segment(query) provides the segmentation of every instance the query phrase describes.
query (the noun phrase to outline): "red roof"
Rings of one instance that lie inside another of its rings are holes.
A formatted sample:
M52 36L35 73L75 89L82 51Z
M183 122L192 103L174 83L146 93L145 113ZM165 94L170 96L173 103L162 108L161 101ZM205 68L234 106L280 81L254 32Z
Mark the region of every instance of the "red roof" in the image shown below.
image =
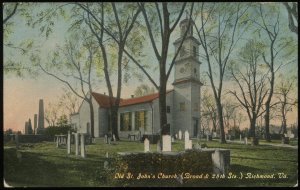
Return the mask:
M119 107L126 106L143 103L150 102L151 102L157 98L159 97L159 93L154 93L156 94L152 94L140 97L125 99L120 99L120 102ZM109 100L109 96L93 92L92 93L93 97L94 97L98 104L102 107L109 108L110 106ZM174 90L167 90L167 94L168 93ZM116 99L114 96L113 100L115 101Z

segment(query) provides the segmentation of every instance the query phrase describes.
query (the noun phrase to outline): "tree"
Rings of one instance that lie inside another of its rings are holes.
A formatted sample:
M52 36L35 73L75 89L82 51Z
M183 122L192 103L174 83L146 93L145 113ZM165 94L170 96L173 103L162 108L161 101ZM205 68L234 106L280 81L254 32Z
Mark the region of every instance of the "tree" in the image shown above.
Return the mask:
M230 70L231 75L233 80L237 85L239 89L240 93L235 90L229 90L229 93L233 95L238 101L242 107L246 110L250 123L250 129L249 133L250 137L253 137L253 144L256 145L255 141L256 135L255 133L256 129L256 121L259 116L263 114L262 107L268 92L266 89L266 78L268 71L264 73L259 68L259 58L261 55L262 48L262 44L255 41L255 40L251 40L241 49L240 54L241 62L244 65L235 65L232 63Z
M134 95L137 97L144 96L149 94L153 94L155 91L156 90L152 87L150 87L146 84L141 84L143 85L138 86L134 92Z
M92 72L95 67L94 57L98 56L95 47L95 45L89 36L85 36L81 38L82 34L86 34L84 30L73 33L68 40L66 40L64 47L58 47L56 51L52 52L50 60L52 61L48 61L44 67L41 63L39 59L36 55L32 57L32 61L36 63L39 68L45 73L55 78L64 84L77 96L85 101L89 104L90 112L90 117L91 135L94 139L94 110L92 102L92 89L93 84L92 77L93 73ZM74 84L74 80L78 82L80 86L80 90L78 92L76 89L76 84Z
M294 49L293 43L293 39L289 38L280 37L280 12L276 8L278 7L270 7L269 10L265 10L261 4L255 9L261 21L259 22L257 18L253 18L252 21L254 23L258 26L259 30L259 36L261 30L267 35L262 38L269 40L266 42L266 46L270 48L262 52L263 59L266 65L269 69L270 74L269 79L269 86L270 88L267 99L265 103L265 113L264 117L265 121L265 139L269 142L271 142L269 129L270 125L270 116L271 108L275 105L272 105L272 99L274 91L275 79L275 73L283 66L295 60L289 61L284 60L280 62L280 57L288 59L289 56L293 53ZM268 18L268 22L266 21Z
M292 3L286 2L282 2L286 8L288 12L288 16L289 26L290 30L298 35L298 8L297 4L299 3L295 2L290 2Z
M61 108L60 106L53 103L48 103L48 105L45 110L45 116L44 114L45 119L48 124L48 126L55 126L57 122L58 117L60 108Z
M76 113L80 105L80 98L74 94L71 90L67 88L63 88L64 93L65 92L59 99L58 106L61 107L67 111L68 115L70 115Z
M110 127L117 140L119 140L117 123L118 119L118 112L120 101L122 85L122 71L129 61L124 61L124 53L127 42L129 35L132 30L138 16L141 11L139 7L138 9L134 4L119 4L111 3L111 7L106 4L102 3L99 10L97 5L93 6L88 3L77 3L77 5L85 11L87 15L85 19L85 22L96 39L100 48L102 55L104 66L103 70L105 75L105 79L110 99L110 123ZM112 82L109 75L108 67L109 65L106 47L105 48L104 41L104 32L112 38L116 42L118 47L116 51L117 51L116 60L117 58L117 84L116 97L114 97L112 87ZM113 15L106 15L110 12L113 12Z
M204 58L208 65L208 70L207 74L213 91L213 95L215 100L221 135L221 143L226 143L224 128L222 101L223 83L227 65L231 57L231 55L239 40L248 27L246 13L249 7L250 6L244 6L240 3L218 3L209 4L205 7L205 3L203 2L200 7L200 16L199 23L195 23L196 30L204 51L204 55L199 55ZM217 69L212 70L213 67ZM217 75L215 72L217 70Z
M63 127L68 125L68 118L66 114L64 114L60 116L57 121L56 125L59 127Z
M282 125L282 134L286 134L287 132L287 122L286 124L287 117L287 113L290 111L292 111L292 107L295 106L296 102L297 101L293 101L293 99L289 97L289 95L292 91L294 89L295 77L290 77L289 79L282 76L281 75L281 80L278 86L277 87L277 92L274 93L278 96L279 101Z
M218 127L217 118L217 112L215 103L213 97L208 91L204 91L204 92L201 98L201 103L202 109L201 107L202 117L202 122L204 125L205 121L206 119L207 121L205 122L209 123L209 121L212 121L212 132L217 132L217 125ZM209 125L208 123L207 125Z

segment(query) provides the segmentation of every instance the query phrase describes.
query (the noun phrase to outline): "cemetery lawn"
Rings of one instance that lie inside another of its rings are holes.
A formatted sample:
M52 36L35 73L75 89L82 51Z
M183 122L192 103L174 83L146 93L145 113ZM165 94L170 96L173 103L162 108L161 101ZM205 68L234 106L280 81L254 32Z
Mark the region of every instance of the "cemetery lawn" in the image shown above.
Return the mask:
M125 184L119 183L117 179L112 179L113 175L103 168L104 162L117 155L117 152L130 151L143 151L143 143L129 141L124 139L114 145L104 144L102 137L94 144L86 146L86 158L76 157L74 147L72 144L72 155L67 155L66 147L56 148L55 142L47 142L31 144L23 144L17 152L13 144L4 144L4 178L7 184L11 186L24 187L45 187L49 186L54 187L87 187L122 186ZM297 183L298 175L298 149L265 145L256 146L237 144L221 144L215 140L209 142L205 142L209 148L225 148L231 150L231 165L230 172L240 177L241 173L245 176L247 173L278 176L278 173L283 173L288 178L275 179L212 179L208 180L198 179L185 179L183 185L174 179L174 183L164 183L163 179L151 184L147 183L147 180L140 180L135 186L264 186L268 187L273 186L293 186ZM182 151L184 148L184 141L177 141L172 144L172 151ZM156 145L151 144L150 150L156 150ZM109 159L105 157L107 151L109 155ZM193 144L197 141L193 139ZM224 176L227 178L229 175Z

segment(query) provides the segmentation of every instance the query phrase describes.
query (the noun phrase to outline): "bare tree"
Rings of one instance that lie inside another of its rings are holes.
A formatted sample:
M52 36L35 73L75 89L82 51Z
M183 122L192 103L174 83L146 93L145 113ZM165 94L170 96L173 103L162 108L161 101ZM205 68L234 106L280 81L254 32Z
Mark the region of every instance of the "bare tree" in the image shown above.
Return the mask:
M289 39L280 38L280 13L276 12L270 15L266 13L271 11L274 12L274 10L264 10L263 5L260 4L257 10L257 14L258 12L261 22L257 19L252 19L252 22L256 24L265 34L267 37L268 41L266 46L270 48L263 52L262 53L264 62L269 69L270 70L269 83L270 88L267 99L265 103L265 116L264 114L265 120L265 139L270 142L271 141L270 136L269 128L270 124L270 114L272 106L272 99L274 91L275 79L275 75L278 70L283 66L293 61L281 61L283 62L278 61L280 56L288 58L293 50L290 51L285 54L282 54L283 50L293 49L293 44L292 46L293 40ZM270 19L271 15L273 20L274 21L266 21L266 19Z
M223 82L225 73L227 69L227 64L230 59L233 50L246 29L246 25L247 21L243 17L248 10L248 6L244 7L241 3L227 3L209 4L208 8L205 9L205 3L203 2L200 7L200 22L195 24L197 31L198 37L202 45L204 52L202 56L208 64L208 70L207 74L209 78L217 108L217 112L219 123L221 135L221 143L226 143L225 136L224 127L222 102ZM237 29L238 26L243 26L245 25L244 29L241 27L239 33ZM214 71L218 71L217 75ZM240 22L243 25L239 25ZM211 69L214 67L215 69Z
M69 40L66 40L65 46L54 51L50 58L51 61L48 61L46 66L42 65L38 56L32 56L32 61L36 63L39 68L45 73L55 78L64 84L77 96L89 104L90 112L91 137L94 138L94 111L92 101L92 69L95 65L93 59L96 53L95 48L95 43L94 45L87 35L81 42L79 37L80 33L75 34L75 36L71 36ZM79 82L80 87L80 91L77 91L74 81ZM75 39L74 41L70 40Z
M293 99L289 97L289 95L292 91L294 89L295 79L296 78L292 77L289 79L285 78L282 76L281 75L281 80L277 88L277 92L274 93L276 94L278 99L279 99L280 113L282 125L281 129L283 135L287 133L287 113L291 111L292 111L292 107L296 105L296 101Z
M233 95L238 101L242 107L246 110L250 123L250 137L253 137L253 142L256 146L255 140L256 136L255 132L256 122L257 118L263 113L262 108L264 102L268 92L266 89L266 85L265 81L266 81L267 72L263 74L259 69L259 64L258 64L262 49L261 47L262 45L258 43L251 39L242 49L240 53L241 61L243 64L243 66L234 65L230 68L230 72L232 76L233 80L239 88L240 94L235 90L230 90L229 93Z
M138 86L134 92L134 93L136 97L143 96L150 94L152 94L156 91L155 90L152 86L152 88L145 84L141 84L143 85Z

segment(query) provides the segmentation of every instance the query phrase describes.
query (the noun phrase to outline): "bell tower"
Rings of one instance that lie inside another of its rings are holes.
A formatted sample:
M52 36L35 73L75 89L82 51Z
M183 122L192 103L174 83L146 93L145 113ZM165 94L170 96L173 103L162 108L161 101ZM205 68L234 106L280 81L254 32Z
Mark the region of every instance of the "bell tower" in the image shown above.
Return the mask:
M175 52L180 51L176 59L174 66L174 80L173 84L174 88L174 95L173 104L175 112L174 119L174 132L183 131L188 130L190 137L195 137L199 134L200 130L200 88L202 84L200 81L200 72L199 49L200 43L193 35L193 30L194 22L186 18L180 22L180 37L173 43L175 47ZM178 49L186 32L188 32L184 40L180 49Z

